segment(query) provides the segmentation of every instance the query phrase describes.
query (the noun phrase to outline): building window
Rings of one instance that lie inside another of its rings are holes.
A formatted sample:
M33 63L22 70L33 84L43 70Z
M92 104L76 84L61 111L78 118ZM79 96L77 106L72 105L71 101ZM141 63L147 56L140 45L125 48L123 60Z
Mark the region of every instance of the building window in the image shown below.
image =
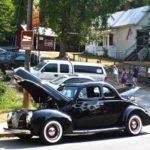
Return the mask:
M113 34L109 34L109 45L112 46L113 44Z
M53 47L53 40L45 39L44 42L44 46Z

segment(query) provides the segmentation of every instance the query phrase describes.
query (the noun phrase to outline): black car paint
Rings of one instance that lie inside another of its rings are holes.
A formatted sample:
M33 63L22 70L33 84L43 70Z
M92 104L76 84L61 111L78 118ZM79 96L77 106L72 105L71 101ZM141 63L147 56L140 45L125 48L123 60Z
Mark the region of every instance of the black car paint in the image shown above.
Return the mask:
M57 120L57 121L61 122L61 123L63 127L64 131L69 132L70 132L72 128L71 129L72 125L72 120L70 116L64 113L57 110L43 109L39 110L34 111L31 123L31 127L32 131L36 134L38 134L41 129L46 122L53 119L53 120Z
M26 129L31 130L33 134L38 135L41 129L46 122L53 119L58 121L62 124L64 133L72 134L74 130L103 129L108 129L112 127L123 127L125 128L127 119L128 120L129 116L135 113L140 116L144 125L150 124L150 118L149 114L145 110L133 103L121 97L114 87L109 84L104 82L98 83L91 82L87 83L77 84L70 84L64 86L77 86L78 90L73 100L65 97L58 91L50 87L45 83L44 83L39 79L28 72L21 68L18 68L15 72L15 78L18 83L27 90L29 91L33 98L36 103L44 103L44 108L33 111L33 117L32 115L31 125L25 125ZM101 91L103 86L109 87L115 93L115 97L112 99L106 99L104 95L95 99L89 99L83 100L78 98L78 95L82 88L88 86L96 86L100 87ZM49 99L49 95L53 96ZM9 121L8 124L12 124Z

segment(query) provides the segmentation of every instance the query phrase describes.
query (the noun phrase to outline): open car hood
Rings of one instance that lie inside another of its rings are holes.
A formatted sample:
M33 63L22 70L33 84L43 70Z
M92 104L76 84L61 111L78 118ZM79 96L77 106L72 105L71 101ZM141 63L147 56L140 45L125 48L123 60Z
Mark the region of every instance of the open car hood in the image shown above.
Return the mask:
M18 68L16 69L15 69L14 73L14 77L17 83L22 86L22 87L28 91L33 98L33 100L37 103L44 103L48 101L50 97L51 99L52 97L52 99L61 103L66 103L64 102L70 101L58 91L51 87L47 84L38 78L33 75L29 72L22 68Z
M127 91L121 93L120 95L123 97L130 99L135 96L135 94L140 88L141 87L136 87L134 88L133 88Z

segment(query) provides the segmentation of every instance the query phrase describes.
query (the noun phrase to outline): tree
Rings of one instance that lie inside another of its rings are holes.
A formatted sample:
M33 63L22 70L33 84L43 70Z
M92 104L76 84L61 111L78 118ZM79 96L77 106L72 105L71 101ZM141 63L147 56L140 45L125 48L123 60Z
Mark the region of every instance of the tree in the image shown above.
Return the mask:
M6 41L7 34L8 36L9 34L13 29L12 22L14 14L14 8L11 0L1 0L0 3L0 15L1 13L0 18L0 40L1 42Z
M26 20L27 16L27 0L12 0L13 2L13 4L15 8L14 14L14 18L13 22L15 27L16 27L16 29L21 25L19 24L25 23L27 19Z
M115 7L117 6L124 0L109 1L111 0L76 0L78 1L70 0L57 0L53 1L45 0L43 1L41 0L40 3L41 21L43 25L50 26L57 34L60 40L60 57L64 57L65 55L66 45L73 39L79 44L84 43L86 42L86 38L88 33L90 30L91 26L93 26L95 21L94 19L99 16L101 16L103 21L107 17L103 17L109 12L110 13L117 8Z

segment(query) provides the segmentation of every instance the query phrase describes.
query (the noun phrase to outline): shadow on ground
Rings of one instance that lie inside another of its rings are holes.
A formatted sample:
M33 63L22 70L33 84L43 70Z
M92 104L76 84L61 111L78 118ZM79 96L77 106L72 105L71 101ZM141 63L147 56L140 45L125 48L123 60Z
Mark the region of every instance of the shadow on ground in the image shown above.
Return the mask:
M125 133L121 132L112 132L110 133L104 133L92 135L80 136L69 136L63 137L63 138L59 143L51 145L45 145L40 141L38 137L35 137L31 139L24 141L17 138L9 138L0 140L0 148L7 149L20 149L37 148L54 148L54 146L57 147L55 146L59 147L65 144L77 144L89 142L94 142L94 141L98 142L102 142L104 140L108 140L117 139L115 140L122 138L135 138L134 136L132 137L126 135ZM149 133L143 132L138 136L142 136L147 134Z

